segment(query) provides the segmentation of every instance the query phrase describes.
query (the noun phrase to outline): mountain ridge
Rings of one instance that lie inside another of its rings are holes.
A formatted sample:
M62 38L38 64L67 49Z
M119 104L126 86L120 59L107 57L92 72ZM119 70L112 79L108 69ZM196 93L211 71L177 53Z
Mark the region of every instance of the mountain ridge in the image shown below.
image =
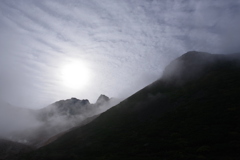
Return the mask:
M52 143L32 153L26 154L21 158L26 159L68 159L66 158L76 159L160 159L239 159L240 144L240 129L238 125L240 122L240 111L239 107L240 103L238 96L240 89L240 74L239 60L233 59L226 55L213 55L203 53L213 58L212 63L207 63L207 68L190 67L187 71L201 75L199 76L189 77L176 85L175 80L184 76L176 72L177 76L174 80L160 79L148 86L144 88L115 106L103 113L97 118L90 123L75 129L65 134L60 138ZM193 59L185 56L177 60L185 60L190 61ZM181 73L186 74L185 67ZM173 72L167 76L174 76ZM201 63L205 65L205 62Z
M98 116L90 119L91 123L86 123L81 127L77 126L67 131L52 137L40 146L48 145L28 154L24 154L22 159L65 159L70 157L73 159L111 159L155 159L163 158L172 159L199 159L212 157L210 159L227 159L238 159L238 152L240 147L238 146L240 131L237 127L239 111L238 105L240 104L236 94L240 91L239 79L240 58L239 54L223 55L212 54L201 52L188 52L178 58L167 66L178 72L167 73L166 78L161 78L137 92L117 105ZM83 101L83 104L88 104L88 100L81 100L74 98L58 101L54 103L70 102L73 104ZM185 63L178 63L189 67L178 67L174 69L176 61L180 61ZM198 74L198 76L188 76L188 72ZM205 61L206 57L210 57L207 62L200 62ZM215 154L220 151L220 157ZM226 148L227 145L232 151ZM176 82L180 79L181 83ZM223 146L219 147L217 143Z
M38 110L29 109L14 107L4 106L6 105L0 107L1 114L3 114L0 118L2 118L3 120L1 121L3 126L7 126L5 124L6 118L4 119L4 115L15 115L15 117L19 117L23 123L20 123L19 127L10 133L6 133L3 137L6 139L17 142L29 145L36 147L40 147L43 145L45 145L49 138L58 134L63 133L70 129L79 125L85 124L91 121L97 116L94 115L101 113L103 107L109 108L112 102L106 95L105 95L106 101L102 98L101 103L95 103L91 104L86 98L81 100L76 98L72 98L64 100L60 100L55 102L48 106ZM7 118L11 121L11 117L8 116ZM98 97L100 98L103 96L101 95ZM14 127L15 122L12 122L13 124ZM27 126L23 125L27 123Z

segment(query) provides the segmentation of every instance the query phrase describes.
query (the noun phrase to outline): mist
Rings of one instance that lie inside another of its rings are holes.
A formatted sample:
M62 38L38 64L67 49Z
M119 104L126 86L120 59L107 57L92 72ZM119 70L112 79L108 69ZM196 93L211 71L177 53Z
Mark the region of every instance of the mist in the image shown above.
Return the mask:
M62 100L54 103L41 109L36 110L16 107L10 105L6 103L1 103L0 108L0 138L9 140L17 142L36 147L41 147L47 143L49 138L59 135L75 127L87 124L96 118L100 114L119 102L119 100L111 98L106 101L100 98L96 103L92 104L87 100L81 100L74 98L70 98L72 99Z
M86 124L114 105L130 96L151 83L161 78L170 84L181 85L201 75L202 72L208 69L208 64L217 62L220 58L212 58L206 53L211 53L219 57L224 54L239 53L240 49L240 0L219 0L215 1L203 0L120 0L96 0L86 1L72 0L66 1L62 0L56 1L18 0L0 0L0 101L4 102L0 104L0 137L38 147L43 145L50 137L57 135L77 126ZM112 99L107 103L95 103L98 97L102 93L118 99ZM172 62L170 61L189 51L197 51L201 53L196 59L188 56L182 57ZM90 101L78 100L70 97L86 98Z
M14 107L9 104L1 102L0 105L0 137L4 137L11 138L8 136L12 134L11 133L22 130L25 130L34 127L38 127L42 125L42 124L33 113L33 111L29 109L20 108L18 107Z
M240 66L240 52L236 53L226 54L214 54L203 52L193 51L189 51L173 61L168 65L166 66L161 78L164 82L170 85L174 85L179 86L183 85L191 81L199 78L205 74L209 74L214 71L220 68L225 67L225 68L238 67Z

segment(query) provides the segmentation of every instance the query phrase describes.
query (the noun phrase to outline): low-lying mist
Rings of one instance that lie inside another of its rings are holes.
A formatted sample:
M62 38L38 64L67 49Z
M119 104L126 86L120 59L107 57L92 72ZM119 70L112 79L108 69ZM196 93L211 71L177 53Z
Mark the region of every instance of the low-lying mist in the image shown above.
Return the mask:
M38 127L42 125L42 122L38 120L33 110L15 107L3 102L1 102L0 105L0 137L7 138L11 138L11 134L17 131L21 130L25 130L29 128L36 127Z
M98 115L116 104L120 101L116 99L103 98L103 95L101 95L98 100L95 104L91 104L88 100L81 100L74 98L59 101L39 110L35 110L16 107L10 105L6 103L0 103L0 138L9 140L37 147L41 147L48 139L52 137L68 130L74 127L86 124L93 120Z

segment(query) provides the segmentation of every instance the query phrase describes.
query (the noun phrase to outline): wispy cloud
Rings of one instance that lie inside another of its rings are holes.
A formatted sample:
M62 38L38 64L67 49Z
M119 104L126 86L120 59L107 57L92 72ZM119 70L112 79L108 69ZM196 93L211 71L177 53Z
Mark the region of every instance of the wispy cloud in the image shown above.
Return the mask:
M51 1L23 0L16 1L10 0L1 0L0 5L0 72L5 81L0 83L0 97L12 103L30 107L39 107L60 99L65 99L74 96L81 98L87 98L93 101L102 93L112 96L126 97L158 78L167 63L178 56L190 50L198 50L215 53L239 52L240 31L239 26L240 0L219 0L215 1L201 0L178 1L170 0L124 0L120 1L114 0L90 0L86 1L68 0ZM84 61L88 66L92 74L91 84L80 90L72 90L62 87L59 75L61 67L65 64L69 63L69 59Z

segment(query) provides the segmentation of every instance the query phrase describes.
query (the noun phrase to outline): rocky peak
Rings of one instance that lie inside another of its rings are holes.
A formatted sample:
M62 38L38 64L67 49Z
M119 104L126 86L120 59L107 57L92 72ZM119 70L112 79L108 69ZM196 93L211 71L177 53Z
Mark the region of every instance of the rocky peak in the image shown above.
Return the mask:
M85 99L83 99L82 101L81 99L81 104L84 105L89 105L90 104L89 100Z
M105 95L101 94L97 100L96 103L97 104L101 105L102 104L109 101L110 100L109 97L108 97Z
M59 106L67 104L72 105L78 104L81 105L86 105L90 104L89 100L85 99L81 100L74 97L70 98L72 99L62 100L61 100L57 102L55 102L55 105Z

